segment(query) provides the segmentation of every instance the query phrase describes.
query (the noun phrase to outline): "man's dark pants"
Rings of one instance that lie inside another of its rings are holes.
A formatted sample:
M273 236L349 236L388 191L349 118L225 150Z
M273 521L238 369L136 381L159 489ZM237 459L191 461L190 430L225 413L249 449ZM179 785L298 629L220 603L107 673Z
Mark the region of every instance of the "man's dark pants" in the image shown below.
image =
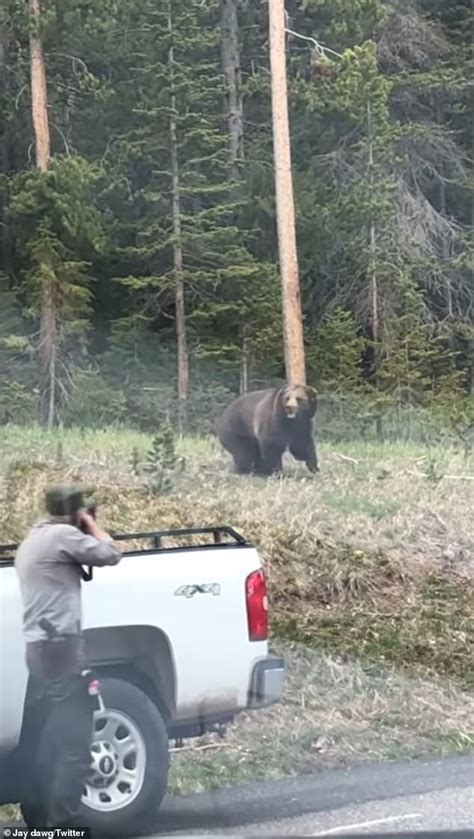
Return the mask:
M30 650L26 652L30 668L30 677L25 705L25 720L22 738L25 750L25 787L22 809L25 820L29 826L59 827L72 825L76 818L91 762L90 748L92 732L94 704L88 692L88 679L82 676L80 668L73 662L62 672L43 666L38 666L38 656ZM56 643L53 649L56 664L61 665L61 654Z

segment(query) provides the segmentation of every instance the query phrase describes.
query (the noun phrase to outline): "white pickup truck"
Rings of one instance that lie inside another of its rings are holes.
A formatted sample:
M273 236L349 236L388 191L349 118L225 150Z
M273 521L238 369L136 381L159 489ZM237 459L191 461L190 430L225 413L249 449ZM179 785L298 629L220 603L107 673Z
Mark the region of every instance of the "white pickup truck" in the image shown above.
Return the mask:
M95 715L90 779L84 792L81 823L108 833L137 832L156 816L167 786L169 741L197 736L225 725L244 709L260 708L278 701L283 690L284 660L268 654L268 608L265 578L256 548L228 526L196 529L115 535L116 539L130 544L118 567L95 569L93 579L83 586L83 615L89 662L100 677L104 709ZM22 736L23 711L28 679L25 665L20 594L13 563L14 545L0 546L0 804L21 799L15 761ZM166 539L171 539L173 546L166 547ZM180 544L184 538L195 544Z

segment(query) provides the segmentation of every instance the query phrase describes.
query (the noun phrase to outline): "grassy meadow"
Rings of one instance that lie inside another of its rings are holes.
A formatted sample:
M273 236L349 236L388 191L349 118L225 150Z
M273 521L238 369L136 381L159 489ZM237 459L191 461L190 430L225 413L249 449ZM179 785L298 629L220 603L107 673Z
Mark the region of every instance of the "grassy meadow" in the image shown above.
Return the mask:
M176 791L200 790L257 778L270 778L369 760L436 755L468 750L474 746L473 660L474 470L473 456L446 446L425 447L404 443L379 444L359 442L319 446L321 471L315 478L289 457L283 478L262 479L233 475L230 461L214 439L184 439L177 444L176 467L170 474L166 493L160 492L144 466L153 438L137 432L108 429L101 431L58 430L49 434L37 429L2 428L0 436L0 541L18 540L40 512L43 487L50 481L80 481L94 488L100 502L100 519L111 531L230 523L258 545L269 577L274 648L284 653L289 667L284 702L269 710L244 715L229 728L225 739L212 734L173 751L171 788Z

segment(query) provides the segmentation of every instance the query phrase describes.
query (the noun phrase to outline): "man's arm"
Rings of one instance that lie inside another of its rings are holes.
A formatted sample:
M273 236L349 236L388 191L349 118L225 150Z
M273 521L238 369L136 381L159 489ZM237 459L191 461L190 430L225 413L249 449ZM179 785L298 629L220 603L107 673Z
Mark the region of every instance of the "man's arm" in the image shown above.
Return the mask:
M67 555L68 559L72 559L81 565L98 566L117 565L121 558L121 553L114 544L110 536L98 526L92 516L84 512L81 515L81 523L87 532L85 533L77 527L68 537L67 542L63 548L63 552Z

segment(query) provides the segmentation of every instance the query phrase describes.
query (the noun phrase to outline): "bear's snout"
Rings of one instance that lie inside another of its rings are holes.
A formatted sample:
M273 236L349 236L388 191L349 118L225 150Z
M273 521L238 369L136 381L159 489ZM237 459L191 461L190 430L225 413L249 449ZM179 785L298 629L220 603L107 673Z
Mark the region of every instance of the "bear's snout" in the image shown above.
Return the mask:
M284 406L286 417L289 419L295 418L297 415L299 407L298 401L296 400L288 400Z

